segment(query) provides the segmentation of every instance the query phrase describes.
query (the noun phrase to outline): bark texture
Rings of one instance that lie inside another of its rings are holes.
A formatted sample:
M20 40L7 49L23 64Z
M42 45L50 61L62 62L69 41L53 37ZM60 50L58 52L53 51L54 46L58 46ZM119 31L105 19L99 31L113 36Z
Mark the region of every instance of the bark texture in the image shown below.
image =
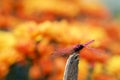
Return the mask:
M77 80L78 78L78 68L79 58L79 54L75 53L74 53L70 55L67 61L65 69L64 74L63 80Z

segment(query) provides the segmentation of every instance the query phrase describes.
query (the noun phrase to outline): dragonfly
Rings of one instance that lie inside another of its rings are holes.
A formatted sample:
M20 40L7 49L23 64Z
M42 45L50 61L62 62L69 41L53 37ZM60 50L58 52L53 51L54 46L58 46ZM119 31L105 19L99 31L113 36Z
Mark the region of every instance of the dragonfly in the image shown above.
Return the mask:
M94 42L96 40L92 40L88 42L87 42L84 44L79 44L69 47L61 49L59 49L55 50L52 54L53 56L57 56L61 55L61 56L73 54L71 53L80 53L78 52L84 48L84 47L88 47L86 46Z
M92 40L90 41L89 41L84 44L78 44L70 47L62 48L63 49L59 48L61 49L56 49L52 54L53 57L60 56L61 56L65 57L70 55L74 53L79 54L79 52L81 57L82 55L82 57L87 59L89 61L98 61L102 62L106 61L109 57L109 54L105 54L107 53L103 50L96 49L88 47L88 45L94 42L96 40ZM83 51L80 51L84 49L87 49Z

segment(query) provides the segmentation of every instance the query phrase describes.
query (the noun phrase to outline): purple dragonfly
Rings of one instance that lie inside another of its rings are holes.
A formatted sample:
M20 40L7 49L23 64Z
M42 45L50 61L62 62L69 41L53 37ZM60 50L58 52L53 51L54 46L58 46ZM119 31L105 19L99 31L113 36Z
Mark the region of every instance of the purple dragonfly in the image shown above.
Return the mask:
M84 47L88 47L86 46L94 42L94 40L92 40L84 44L78 44L71 47L64 48L62 49L58 49L55 51L54 51L52 55L54 56L58 56L58 55L62 56L71 54L77 52L75 53L80 53L78 52L84 48Z

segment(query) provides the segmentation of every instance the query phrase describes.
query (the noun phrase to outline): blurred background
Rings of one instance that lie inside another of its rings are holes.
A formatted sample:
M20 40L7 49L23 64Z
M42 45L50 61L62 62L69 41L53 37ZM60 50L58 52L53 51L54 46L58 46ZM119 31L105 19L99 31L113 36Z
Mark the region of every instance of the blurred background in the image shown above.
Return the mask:
M95 42L89 45L89 48L85 48L80 52L80 56L78 80L120 80L120 23L120 0L0 0L0 80L62 80L63 78L64 69L68 56L71 52L74 45L83 44L91 40L95 40ZM67 56L61 56L65 54Z

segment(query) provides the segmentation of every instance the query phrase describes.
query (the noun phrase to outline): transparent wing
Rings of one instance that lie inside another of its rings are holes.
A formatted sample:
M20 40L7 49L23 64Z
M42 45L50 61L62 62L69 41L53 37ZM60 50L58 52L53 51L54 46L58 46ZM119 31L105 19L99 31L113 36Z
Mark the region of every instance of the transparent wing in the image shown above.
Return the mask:
M70 55L71 54L73 49L76 45L72 45L74 46L70 46L65 48L55 48L54 53L53 51L52 56L59 56Z

